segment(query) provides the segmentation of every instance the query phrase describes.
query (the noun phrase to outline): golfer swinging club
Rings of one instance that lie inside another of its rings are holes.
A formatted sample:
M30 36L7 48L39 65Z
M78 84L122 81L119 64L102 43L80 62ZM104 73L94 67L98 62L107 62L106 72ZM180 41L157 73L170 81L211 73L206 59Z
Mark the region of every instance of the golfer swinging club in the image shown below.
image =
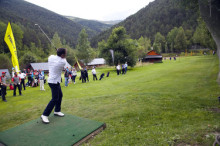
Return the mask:
M48 124L49 122L48 117L55 106L54 115L57 116L63 117L65 115L61 112L61 108L62 96L63 96L62 91L60 86L61 78L61 74L63 69L67 62L66 60L67 50L64 48L60 48L58 49L57 50L57 55L58 56L54 55L49 56L48 60L49 70L49 74L48 83L51 89L52 94L52 98L45 109L42 115L41 116L42 122Z

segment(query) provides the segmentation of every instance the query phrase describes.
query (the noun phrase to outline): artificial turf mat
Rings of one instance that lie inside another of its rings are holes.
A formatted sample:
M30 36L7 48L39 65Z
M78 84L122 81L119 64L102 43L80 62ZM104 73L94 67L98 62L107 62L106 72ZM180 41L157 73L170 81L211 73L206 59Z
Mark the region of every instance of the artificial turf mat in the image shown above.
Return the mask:
M0 145L2 144L10 146L40 146L38 145L45 146L65 146L77 144L84 139L89 135L93 136L93 133L98 131L96 130L101 129L99 128L104 129L105 127L105 123L95 121L71 115L65 115L64 117L60 117L54 116L53 115L49 117L50 122L51 123L47 124L42 123L41 119L39 118L35 120L28 122L13 128L7 130L2 132L0 132Z

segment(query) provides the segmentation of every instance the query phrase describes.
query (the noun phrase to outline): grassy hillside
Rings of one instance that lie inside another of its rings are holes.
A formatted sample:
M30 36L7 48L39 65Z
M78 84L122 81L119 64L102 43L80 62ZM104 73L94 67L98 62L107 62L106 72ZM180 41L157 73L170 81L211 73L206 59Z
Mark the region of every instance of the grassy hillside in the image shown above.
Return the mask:
M66 89L63 82L62 87L64 96L62 106L62 112L107 123L107 128L88 143L92 145L176 145L180 144L184 145L188 144L193 145L211 145L214 141L215 134L220 132L220 116L219 114L220 106L216 98L220 95L219 87L216 82L218 70L218 60L216 56L196 56L194 57L182 57L176 61L167 60L162 63L154 64L144 64L134 68L130 68L126 75L117 76L114 68L103 68L97 69L98 76L103 72L105 73L110 71L110 78L105 78L101 81L93 81L91 71L89 71L90 77L90 82L82 84L78 79L76 84L70 84ZM42 92L37 88L32 88L28 87L26 91L23 91L23 96L13 97L12 91L8 91L7 97L8 103L0 102L0 131L19 125L34 119L39 118L51 97L51 93L47 84L46 91Z

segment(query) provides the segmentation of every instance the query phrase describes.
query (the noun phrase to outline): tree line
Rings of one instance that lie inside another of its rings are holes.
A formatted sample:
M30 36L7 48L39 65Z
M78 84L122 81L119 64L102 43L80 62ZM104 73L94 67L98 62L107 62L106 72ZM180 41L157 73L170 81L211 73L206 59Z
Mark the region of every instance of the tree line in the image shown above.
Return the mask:
M58 48L62 47L67 48L68 52L67 60L70 64L74 65L76 58L82 61L87 64L93 59L97 57L105 58L108 65L116 65L120 63L128 62L128 65L133 66L135 65L137 60L146 56L147 52L153 49L158 53L178 53L188 51L190 51L191 46L196 45L211 49L216 50L216 45L209 32L203 20L200 17L198 20L198 25L195 31L189 29L185 30L181 27L175 27L168 32L166 36L163 36L159 31L155 34L153 43L148 37L141 36L139 39L133 39L127 34L126 29L122 26L113 29L107 41L103 40L99 42L97 48L92 48L86 30L84 29L79 33L76 48L71 47L63 41L61 41L61 38L56 31L51 40L54 45ZM19 25L12 23L13 35L14 33L17 48L18 50L18 57L20 66L24 68L27 64L37 62L46 62L49 55L56 53L54 48L49 41L46 43L48 47L45 49L42 47L38 47L35 42L29 42L31 46L26 46L24 43L24 33ZM0 22L0 28L6 28L1 30L0 37L0 50L2 61L11 62L9 58L10 58L10 52L7 46L4 41L4 35L6 30L7 24ZM112 60L112 56L110 50L114 50L114 61ZM1 68L6 63L0 63L2 64ZM11 66L11 63L8 63L8 66Z

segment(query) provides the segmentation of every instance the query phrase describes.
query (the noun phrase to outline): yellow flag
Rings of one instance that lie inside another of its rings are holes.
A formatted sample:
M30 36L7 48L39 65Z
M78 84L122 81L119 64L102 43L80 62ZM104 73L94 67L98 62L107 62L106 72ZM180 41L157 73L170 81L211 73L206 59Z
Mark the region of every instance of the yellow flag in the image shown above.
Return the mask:
M75 59L77 63L80 70L82 69L75 55Z
M79 63L78 64L78 60L77 63L80 70L82 69Z
M4 39L9 48L10 51L12 56L11 56L13 67L14 67L16 72L19 72L20 68L19 70L19 65L18 61L17 54L16 46L13 34L10 23L9 21L6 32Z

